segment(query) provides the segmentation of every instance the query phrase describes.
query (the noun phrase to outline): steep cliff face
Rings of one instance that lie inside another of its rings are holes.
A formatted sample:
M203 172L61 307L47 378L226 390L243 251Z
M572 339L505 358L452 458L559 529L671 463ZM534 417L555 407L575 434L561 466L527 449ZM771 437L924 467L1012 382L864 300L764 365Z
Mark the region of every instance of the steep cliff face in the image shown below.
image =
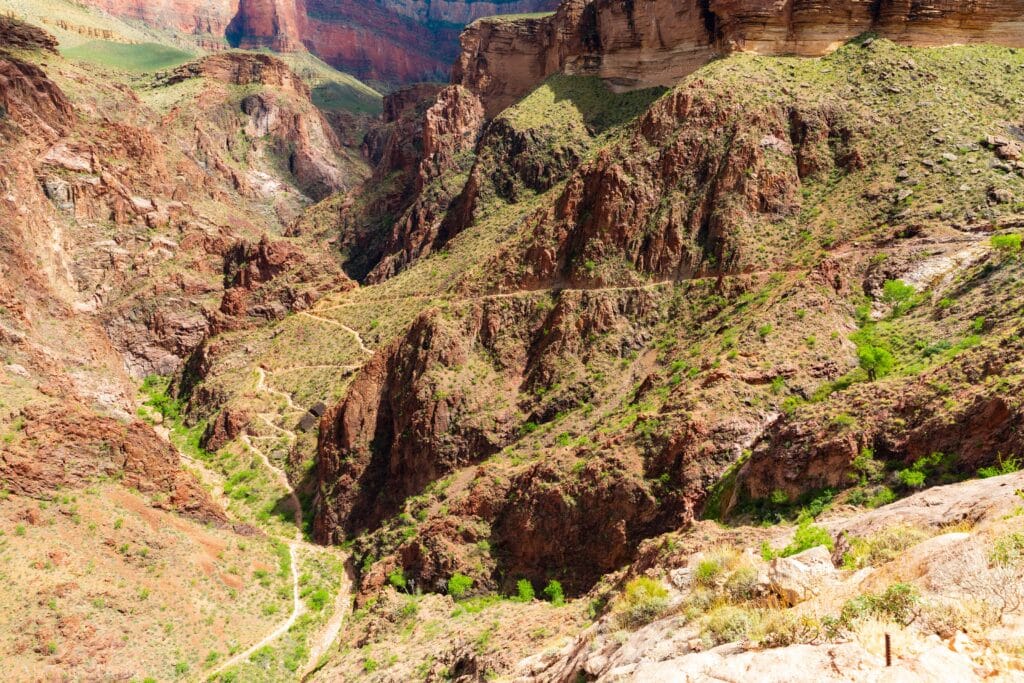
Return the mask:
M413 2L402 0L368 3L351 0L216 0L210 3L193 0L162 0L154 3L135 0L86 0L92 5L118 16L141 21L156 27L196 35L202 44L213 45L225 37L230 45L243 48L267 48L279 51L309 50L335 67L364 79L398 83L446 79L452 61L458 53L458 37L462 26L480 17L503 13L524 13L553 8L558 0L527 0L487 1L468 0Z
M222 36L239 9L239 0L213 0L209 2L199 2L195 0L160 0L153 2L142 0L89 0L87 4L98 7L114 15L144 22L156 27L180 31L187 34Z
M302 0L240 0L237 12L224 31L225 37L232 46L249 49L266 48L283 52L298 50L302 48L301 37L301 22L302 16L296 4Z
M768 2L731 0L623 3L610 0L567 0L554 15L545 18L504 21L499 18L481 20L468 27L461 38L462 50L453 71L453 80L480 94L490 116L517 100L543 79L555 72L596 75L621 89L673 84L715 56L741 51L763 54L792 54L815 56L826 54L857 35L870 31L906 44L928 46L968 43L991 43L1014 47L1024 46L1024 2L921 2L849 0L838 3L791 0Z

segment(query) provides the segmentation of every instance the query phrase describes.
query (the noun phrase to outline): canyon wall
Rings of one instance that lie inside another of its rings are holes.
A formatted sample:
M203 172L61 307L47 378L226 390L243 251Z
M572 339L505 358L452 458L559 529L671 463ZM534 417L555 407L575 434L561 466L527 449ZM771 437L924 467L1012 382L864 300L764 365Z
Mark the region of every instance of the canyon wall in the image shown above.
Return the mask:
M523 13L554 8L558 0L454 0L415 2L400 0L366 3L355 0L214 0L210 2L195 0L159 0L152 2L137 0L85 0L90 4L117 16L141 21L159 28L219 39L225 37L230 45L247 49L266 48L279 51L309 50L335 67L364 79L397 83L447 79L451 65L459 51L459 34L465 24L481 17L502 13Z
M470 25L461 37L462 50L453 70L453 80L481 95L490 116L519 99L544 78L558 72L601 77L614 87L626 89L673 84L714 57L739 51L766 54L824 55L858 35L871 31L900 42L924 47L965 43L991 43L1013 47L1024 47L1024 1L881 0L843 0L835 3L816 0L682 0L641 0L637 2L566 0L553 16L507 20L497 17L480 20Z

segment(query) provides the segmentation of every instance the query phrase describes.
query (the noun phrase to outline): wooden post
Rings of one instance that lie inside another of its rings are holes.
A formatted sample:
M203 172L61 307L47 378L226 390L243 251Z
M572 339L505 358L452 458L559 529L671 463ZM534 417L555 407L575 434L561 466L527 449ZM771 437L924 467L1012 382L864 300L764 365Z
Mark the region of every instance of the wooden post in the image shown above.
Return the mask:
M889 633L885 633L885 651L886 667L891 667L892 663L891 650L891 638Z

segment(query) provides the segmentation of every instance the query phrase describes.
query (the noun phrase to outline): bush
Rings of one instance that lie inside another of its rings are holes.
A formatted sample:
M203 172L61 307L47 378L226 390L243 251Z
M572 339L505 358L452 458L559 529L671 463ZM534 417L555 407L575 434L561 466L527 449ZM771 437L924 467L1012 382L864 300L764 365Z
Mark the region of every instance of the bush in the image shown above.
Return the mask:
M460 573L456 573L447 581L447 591L449 595L456 599L460 599L467 593L474 583L473 579Z
M780 554L783 557L788 557L818 546L824 546L830 551L834 549L834 540L826 529L811 523L805 520L798 525L792 542L783 549Z
M968 616L959 605L945 603L932 603L924 606L921 611L920 622L923 629L928 633L934 633L945 639L950 638L960 631L966 631L968 627Z
M994 249L1004 254L1010 254L1020 252L1022 248L1022 241L1024 241L1021 234L1004 234L1000 235L993 235L991 238L991 244Z
M915 288L901 280L888 280L883 285L883 290L882 301L893 305L893 316L900 316L916 303L918 297Z
M1015 457L1004 458L1000 455L997 460L997 464L993 466L979 468L977 473L980 478L987 478L1009 474L1019 471L1022 467L1022 463L1020 459Z
M550 580L542 592L548 600L554 605L559 606L564 604L564 594L562 586L558 580Z
M535 599L535 594L533 586L529 580L524 578L519 580L517 583L517 600L521 602L530 602Z
M694 572L694 583L700 586L708 587L713 586L723 570L723 565L720 557L708 557L699 562Z
M714 645L736 642L745 639L752 634L757 623L757 615L754 611L741 607L726 605L715 609L706 616L702 628L702 637Z
M750 565L744 565L739 567L729 575L725 583L725 590L732 601L743 601L752 599L757 592L758 578L758 573L756 568Z
M768 648L781 647L804 643L812 643L818 640L820 633L821 625L816 619L808 615L799 615L790 610L774 609L769 609L761 612L756 631L752 636L760 646Z
M392 570L388 575L388 582L397 589L405 591L407 590L407 580L404 574L403 568L399 566Z
M620 607L619 619L623 626L630 627L639 627L651 622L668 607L668 590L657 580L647 577L637 577L626 584Z
M928 533L915 527L898 525L883 530L867 538L852 537L849 541L850 549L843 554L843 567L849 569L859 569L886 563L895 559L905 550L919 543L929 537Z
M893 583L881 594L868 593L847 601L844 605L839 617L831 621L828 626L833 636L851 628L856 621L870 616L891 621L907 627L920 613L920 595L915 585L907 583Z

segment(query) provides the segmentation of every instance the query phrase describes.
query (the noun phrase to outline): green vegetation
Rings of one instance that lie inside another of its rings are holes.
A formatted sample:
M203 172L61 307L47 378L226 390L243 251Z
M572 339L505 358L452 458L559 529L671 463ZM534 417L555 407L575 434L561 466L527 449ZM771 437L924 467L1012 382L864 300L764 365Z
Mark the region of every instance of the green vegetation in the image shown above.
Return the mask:
M154 71L172 68L191 60L195 55L170 46L154 43L129 44L100 40L95 40L61 50L63 54L68 59L86 62L110 68L127 71L141 72Z
M905 626L912 622L920 612L920 595L918 589L911 583L893 583L881 593L868 593L849 600L844 605L839 616L828 618L823 621L826 631L833 638L852 628L857 621L867 617L873 617L897 623Z
M992 236L990 242L992 247L1004 255L1016 254L1022 251L1022 240L1024 240L1024 236L1018 233L1002 234Z
M558 606L564 605L564 594L561 582L551 579L545 587L543 592L545 596L553 605Z
M282 60L310 87L313 102L319 109L348 111L361 114L376 115L380 113L382 105L382 96L376 90L349 74L339 71L307 51L275 54Z
M535 599L535 594L533 586L529 580L524 578L519 580L517 583L517 595L516 599L521 602L530 602Z
M825 528L810 523L810 519L805 519L796 527L793 540L780 551L776 552L765 543L762 547L762 556L766 561L776 557L787 557L798 554L814 547L823 546L830 551L834 549L834 540Z
M447 582L447 593L457 600L465 596L472 586L474 582L472 578L456 572Z
M888 374L892 371L895 362L892 353L886 348L869 344L858 345L857 353L859 365L867 374L869 381L873 381Z
M633 119L647 109L666 89L654 88L623 93L612 93L601 79L594 77L556 75L549 78L521 101L504 112L499 116L518 129L534 129L540 131L557 131L560 136L570 136L577 140L589 137L590 133L599 134Z
M668 590L658 580L648 577L642 576L633 579L626 584L624 592L616 609L620 623L624 626L630 628L637 628L651 622L663 612L668 605Z
M848 539L849 549L843 556L843 567L847 569L859 569L884 564L897 558L906 550L928 538L930 534L918 528L904 525L895 525L884 529L873 535L866 538L854 537Z

